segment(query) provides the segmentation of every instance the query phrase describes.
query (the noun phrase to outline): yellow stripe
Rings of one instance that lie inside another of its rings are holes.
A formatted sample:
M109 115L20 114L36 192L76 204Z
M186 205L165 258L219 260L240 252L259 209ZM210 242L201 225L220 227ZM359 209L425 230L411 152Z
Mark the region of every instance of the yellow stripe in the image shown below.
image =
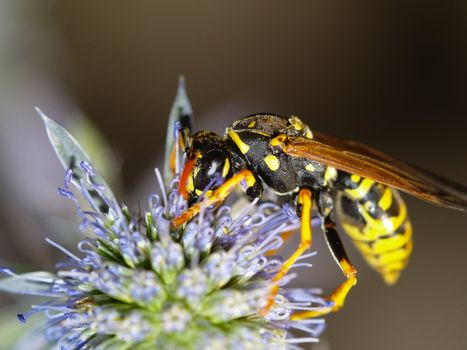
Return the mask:
M230 168L230 162L228 158L226 158L225 161L222 173L222 177L225 178L227 175Z
M405 268L407 260L399 260L386 265L381 269L384 271L382 271L384 275L398 273L403 269Z
M234 131L232 129L228 129L228 134L234 142L239 148L242 153L245 154L249 151L250 147L242 141L238 134Z
M371 242L376 240L383 236L393 233L403 224L407 217L407 210L405 204L401 201L399 204L400 207L398 216L394 217L385 217L377 219L374 219L360 203L358 203L359 210L362 216L365 220L367 224L365 226L362 231L356 226L346 223L342 223L343 227L352 239L365 242Z
M385 211L388 210L392 203L392 190L388 187L387 187L384 192L378 203L379 207L383 210Z
M280 145L286 140L286 136L285 134L281 134L277 136L270 141L270 145L275 147Z
M314 172L315 170L315 169L314 165L310 163L311 164L307 164L305 167L306 170L310 172Z
M279 169L280 165L280 162L276 156L272 155L269 155L265 157L264 160L266 164L269 168L271 171L275 171Z
M256 123L256 121L253 121L248 124L248 128L252 128L255 127Z
M376 236L380 235L385 232L387 233L391 233L397 230L405 220L407 216L407 210L405 205L402 201L399 205L399 215L394 217L383 217L380 219L375 219L359 204L360 209L361 213L367 224L364 230L364 234L368 232L368 235Z
M361 232L357 226L343 222L342 225L347 233L352 239L356 241L369 242L373 241L379 237L368 237L362 232Z
M385 238L378 238L374 241L355 241L355 243L361 252L365 255L377 255L398 249L403 247L411 240L412 236L412 227L410 221L406 221L405 225L405 232L402 234L395 234L392 236Z
M327 167L324 176L326 182L330 182L328 181L333 180L337 177L337 171L334 167L328 166Z
M351 181L355 183L359 183L361 179L361 177L357 175L353 174L351 176Z
M412 249L412 244L410 241L405 248L389 252L381 255L378 260L379 262L382 266L401 261L409 257L411 253Z
M346 189L345 191L348 195L354 199L361 199L365 197L368 193L375 182L373 180L367 179L363 179L363 180L357 188L353 189Z

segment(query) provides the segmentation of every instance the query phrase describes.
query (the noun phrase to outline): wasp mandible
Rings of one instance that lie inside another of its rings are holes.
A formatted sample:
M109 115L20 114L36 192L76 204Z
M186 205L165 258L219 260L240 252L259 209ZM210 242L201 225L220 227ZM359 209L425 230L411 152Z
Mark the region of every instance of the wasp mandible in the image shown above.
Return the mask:
M370 266L380 274L387 284L394 284L407 264L412 250L412 228L406 205L397 190L406 192L416 197L441 206L462 210L467 210L467 188L397 160L368 146L352 141L342 140L313 131L296 116L286 117L273 114L256 114L240 119L227 128L223 137L208 131L201 131L192 135L188 119L183 120L180 145L185 148L187 159L180 177L179 191L190 203L189 209L171 222L176 228L196 216L202 206L198 200L201 195L205 196L204 205L219 205L241 183L249 199L260 198L266 188L295 204L301 222L300 233L300 243L293 254L284 262L275 279L283 277L295 262L312 244L311 212L314 205L321 217L324 236L330 250L346 279L327 299L333 303L333 307L320 311L304 311L293 315L294 319L313 317L339 309L343 306L346 296L357 281L356 269L349 259L337 231L335 221L339 221ZM277 287L271 293L272 298L279 292ZM210 185L209 191L204 190Z

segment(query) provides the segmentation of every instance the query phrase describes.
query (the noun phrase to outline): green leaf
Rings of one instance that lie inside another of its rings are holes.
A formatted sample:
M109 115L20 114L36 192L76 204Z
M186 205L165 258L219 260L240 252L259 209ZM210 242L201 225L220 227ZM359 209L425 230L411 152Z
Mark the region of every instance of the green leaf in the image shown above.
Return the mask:
M36 110L44 122L49 139L62 165L66 170L71 169L73 172L72 182L79 187L85 186L91 196L97 203L101 211L106 214L108 213L108 207L87 181L85 171L81 168L81 163L85 162L92 165L92 162L90 158L71 134L62 126L44 114L37 106ZM116 208L118 208L118 203L114 195L105 181L95 168L95 172L94 181L98 184L103 186L103 193Z
M17 294L29 294L34 295L39 294L50 293L50 285L56 278L54 274L48 272L42 271L37 271L39 272L34 272L17 275L12 276L0 279L0 291L2 291Z
M193 114L192 108L185 89L185 81L183 75L179 79L179 83L176 96L170 112L167 130L164 163L164 178L167 184L173 177L170 167L170 156L175 143L175 123L179 122L181 127L187 132L191 132L192 128Z

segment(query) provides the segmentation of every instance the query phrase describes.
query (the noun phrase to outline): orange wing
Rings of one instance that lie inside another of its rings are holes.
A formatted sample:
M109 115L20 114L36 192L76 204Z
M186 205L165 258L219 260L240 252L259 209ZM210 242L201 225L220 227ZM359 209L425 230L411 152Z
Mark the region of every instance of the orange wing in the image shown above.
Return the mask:
M397 160L379 151L358 142L343 140L320 133L313 132L314 140L298 137L289 137L281 146L283 151L287 154L312 160L331 166L339 170L364 177L408 193L416 197L430 202L439 205L459 210L467 210L467 188L452 181Z

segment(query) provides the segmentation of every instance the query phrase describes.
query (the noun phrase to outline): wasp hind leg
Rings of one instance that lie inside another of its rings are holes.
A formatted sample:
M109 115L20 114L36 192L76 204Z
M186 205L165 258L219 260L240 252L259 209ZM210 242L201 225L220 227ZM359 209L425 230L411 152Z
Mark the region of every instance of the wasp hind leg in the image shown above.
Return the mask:
M336 226L329 214L323 217L323 229L326 241L336 261L340 267L346 279L339 287L335 289L333 293L325 298L330 302L331 306L318 310L297 312L292 315L290 319L297 320L316 317L337 311L343 307L346 298L349 292L357 282L356 274L357 272L355 268L349 260L337 231Z

